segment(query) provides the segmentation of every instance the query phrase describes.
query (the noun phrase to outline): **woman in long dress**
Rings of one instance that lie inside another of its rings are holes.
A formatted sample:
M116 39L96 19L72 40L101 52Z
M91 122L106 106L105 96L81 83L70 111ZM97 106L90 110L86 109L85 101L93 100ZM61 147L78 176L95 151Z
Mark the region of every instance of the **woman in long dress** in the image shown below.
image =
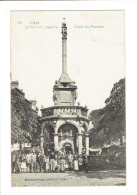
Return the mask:
M78 161L78 156L76 155L74 155L74 171L78 172L77 171L79 170Z

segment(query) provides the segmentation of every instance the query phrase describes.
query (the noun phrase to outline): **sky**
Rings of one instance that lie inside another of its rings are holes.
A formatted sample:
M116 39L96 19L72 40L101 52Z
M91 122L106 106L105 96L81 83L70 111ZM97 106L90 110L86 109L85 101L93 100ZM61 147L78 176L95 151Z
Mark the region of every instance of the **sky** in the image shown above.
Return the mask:
M105 106L104 100L109 97L109 96L114 83L125 77L125 48L124 15L124 11L11 11L11 69L12 81L19 80L19 88L25 92L25 97L30 100L36 99L38 108L54 106L52 98L53 92L53 85L60 77L62 69L62 39L61 30L62 18L66 17L67 29L68 27L67 50L67 68L70 78L75 81L78 88L78 95L77 102L80 102L82 106L88 105L89 111L101 108Z

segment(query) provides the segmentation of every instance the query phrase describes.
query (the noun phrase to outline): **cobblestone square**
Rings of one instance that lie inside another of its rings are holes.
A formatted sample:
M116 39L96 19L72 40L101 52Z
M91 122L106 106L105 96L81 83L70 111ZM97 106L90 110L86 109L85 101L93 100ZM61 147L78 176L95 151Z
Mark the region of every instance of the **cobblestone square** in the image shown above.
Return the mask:
M119 186L123 185L122 186L126 185L126 172L121 170L113 170L109 171L92 171L88 173L80 172L76 173L76 172L54 173L20 173L12 174L12 187L50 187L73 186Z

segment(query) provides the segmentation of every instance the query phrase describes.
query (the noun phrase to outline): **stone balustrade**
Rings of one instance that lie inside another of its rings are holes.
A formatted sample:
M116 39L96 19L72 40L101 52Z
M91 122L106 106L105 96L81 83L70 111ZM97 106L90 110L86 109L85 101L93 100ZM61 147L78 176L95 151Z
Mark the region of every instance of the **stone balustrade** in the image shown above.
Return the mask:
M80 106L52 106L54 107L45 108L41 109L42 113L42 117L59 116L78 116L76 115L80 116L81 115L87 117L87 115L88 109L84 107Z

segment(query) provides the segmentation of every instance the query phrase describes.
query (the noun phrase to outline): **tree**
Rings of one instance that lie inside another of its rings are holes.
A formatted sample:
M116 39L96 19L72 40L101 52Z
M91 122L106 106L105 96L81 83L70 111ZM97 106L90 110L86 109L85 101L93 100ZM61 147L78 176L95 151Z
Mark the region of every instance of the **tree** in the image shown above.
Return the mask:
M92 111L89 116L89 118L92 122L94 126L94 129L91 129L90 134L91 140L90 138L91 144L92 146L96 141L96 144L101 145L105 143L109 143L108 144L117 140L120 138L122 145L122 137L125 136L125 79L121 79L118 83L115 83L111 91L110 95L105 101L106 106L104 108ZM93 142L93 135L95 136Z

